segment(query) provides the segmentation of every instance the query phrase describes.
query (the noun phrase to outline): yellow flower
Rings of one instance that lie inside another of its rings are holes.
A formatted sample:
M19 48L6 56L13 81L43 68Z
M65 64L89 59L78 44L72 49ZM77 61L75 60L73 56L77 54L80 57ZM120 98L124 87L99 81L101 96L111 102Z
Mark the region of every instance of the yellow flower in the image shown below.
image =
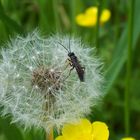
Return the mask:
M76 16L76 21L78 25L88 27L95 26L97 22L97 20L98 8L96 7L92 7L88 8L85 12L86 13L82 13ZM106 22L110 19L111 14L109 10L108 9L104 9L101 13L100 18L100 24L102 24Z
M62 136L59 136L55 139L58 140L108 140L109 135L109 131L107 125L105 123L97 121L92 123L92 124L86 119L81 119L80 122L79 122L75 124L68 124L64 125L63 129L62 130Z
M100 17L100 22L103 23L107 22L110 18L111 14L109 10L105 9L105 11L104 9Z
M120 140L137 140L135 138L131 137L125 137Z

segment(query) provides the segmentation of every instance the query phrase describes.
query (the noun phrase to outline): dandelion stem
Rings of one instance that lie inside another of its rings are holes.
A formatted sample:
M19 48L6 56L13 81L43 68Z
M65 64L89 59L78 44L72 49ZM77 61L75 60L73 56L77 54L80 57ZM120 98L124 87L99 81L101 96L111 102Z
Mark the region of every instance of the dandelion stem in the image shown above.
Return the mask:
M136 0L130 0L129 7L129 17L128 21L129 19L128 24L128 52L126 69L127 69L126 75L126 79L125 94L125 99L124 103L125 103L124 109L125 117L125 134L128 136L130 132L130 105L129 107L130 103L130 94L131 76L132 60L132 51L133 35L133 19L134 5L134 1Z
M96 47L99 48L99 28L100 20L101 6L101 1L103 0L99 0L97 4L98 9L97 16L97 22L96 27L95 36L96 42L95 40L96 44Z
M53 127L48 134L46 131L46 140L54 140L53 129Z

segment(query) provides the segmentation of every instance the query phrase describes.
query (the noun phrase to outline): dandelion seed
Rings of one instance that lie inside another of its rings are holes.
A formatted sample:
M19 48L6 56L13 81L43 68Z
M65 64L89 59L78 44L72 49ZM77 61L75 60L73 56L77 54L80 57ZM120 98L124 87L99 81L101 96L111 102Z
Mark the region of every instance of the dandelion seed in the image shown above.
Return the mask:
M1 115L12 114L12 122L16 122L20 124L25 126L25 128L32 127L30 126L42 127L48 131L54 126L59 129L63 124L78 121L82 117L90 113L91 107L95 105L101 96L102 77L100 73L100 68L101 64L99 60L92 56L90 56L90 53L95 51L82 44L81 40L73 37L65 36L55 35L46 39L41 37L37 30L27 35L27 37L23 37L19 36L12 40L6 45L10 47L3 50L1 54L2 55L0 67L0 103L4 108ZM74 69L69 76L68 75L71 67L69 66L67 67L66 61L68 57L66 52L63 48L58 45L59 40L64 46L68 47L70 41L71 46L71 50L74 52L81 62L86 68L85 73L85 82L80 82L77 74Z

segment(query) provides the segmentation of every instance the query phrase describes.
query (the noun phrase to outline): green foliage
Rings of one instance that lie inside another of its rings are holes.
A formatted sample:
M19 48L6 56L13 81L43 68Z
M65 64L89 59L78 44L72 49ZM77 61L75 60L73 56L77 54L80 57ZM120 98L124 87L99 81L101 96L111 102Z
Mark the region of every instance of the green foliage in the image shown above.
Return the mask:
M99 46L98 51L99 55L103 58L105 63L104 70L105 78L106 82L104 92L106 95L104 99L104 103L97 107L99 109L93 110L93 114L91 114L91 120L100 120L108 122L109 127L111 135L109 139L115 140L119 140L124 134L124 99L125 79L126 69L125 65L127 57L128 37L128 7L129 1L127 0L123 1L119 0L109 0L105 1L102 1L102 5L101 9L107 8L111 10L112 15L110 21L104 25L100 26L99 35ZM96 32L95 27L87 28L81 27L76 24L75 20L75 16L79 13L83 12L87 7L92 6L97 4L97 1L85 0L73 0L69 1L61 0L30 0L32 1L24 0L0 0L0 45L7 41L9 37L18 34L24 34L32 30L37 27L42 31L42 33L48 36L53 33L60 32L70 34L75 34L81 37L85 42L95 46L95 38ZM140 41L140 13L139 15L140 0L135 0L134 15L133 20L134 24L133 26L134 30L133 35L133 59L131 83L130 106L131 132L130 134L140 140L140 133L139 135L140 125L140 106L139 108L140 100L140 85L139 87L140 79L140 61L139 54L140 50L139 45ZM0 118L0 140L41 140L45 139L45 135L43 130L37 130L33 128L30 130L22 131L24 129L14 124L10 124L10 117L6 118Z
M9 118L3 119L5 118L0 118L0 129L1 135L4 134L5 138L8 140L15 140L15 136L17 140L23 140L23 137L20 131L17 126L12 124L10 126L10 119Z

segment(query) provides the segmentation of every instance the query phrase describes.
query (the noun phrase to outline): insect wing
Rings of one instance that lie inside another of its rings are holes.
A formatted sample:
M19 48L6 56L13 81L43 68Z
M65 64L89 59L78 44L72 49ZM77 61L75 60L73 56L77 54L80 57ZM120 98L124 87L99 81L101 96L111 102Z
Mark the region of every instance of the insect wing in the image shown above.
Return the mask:
M81 82L84 82L84 68L79 65L81 64L77 64L75 67L76 70L79 78Z

